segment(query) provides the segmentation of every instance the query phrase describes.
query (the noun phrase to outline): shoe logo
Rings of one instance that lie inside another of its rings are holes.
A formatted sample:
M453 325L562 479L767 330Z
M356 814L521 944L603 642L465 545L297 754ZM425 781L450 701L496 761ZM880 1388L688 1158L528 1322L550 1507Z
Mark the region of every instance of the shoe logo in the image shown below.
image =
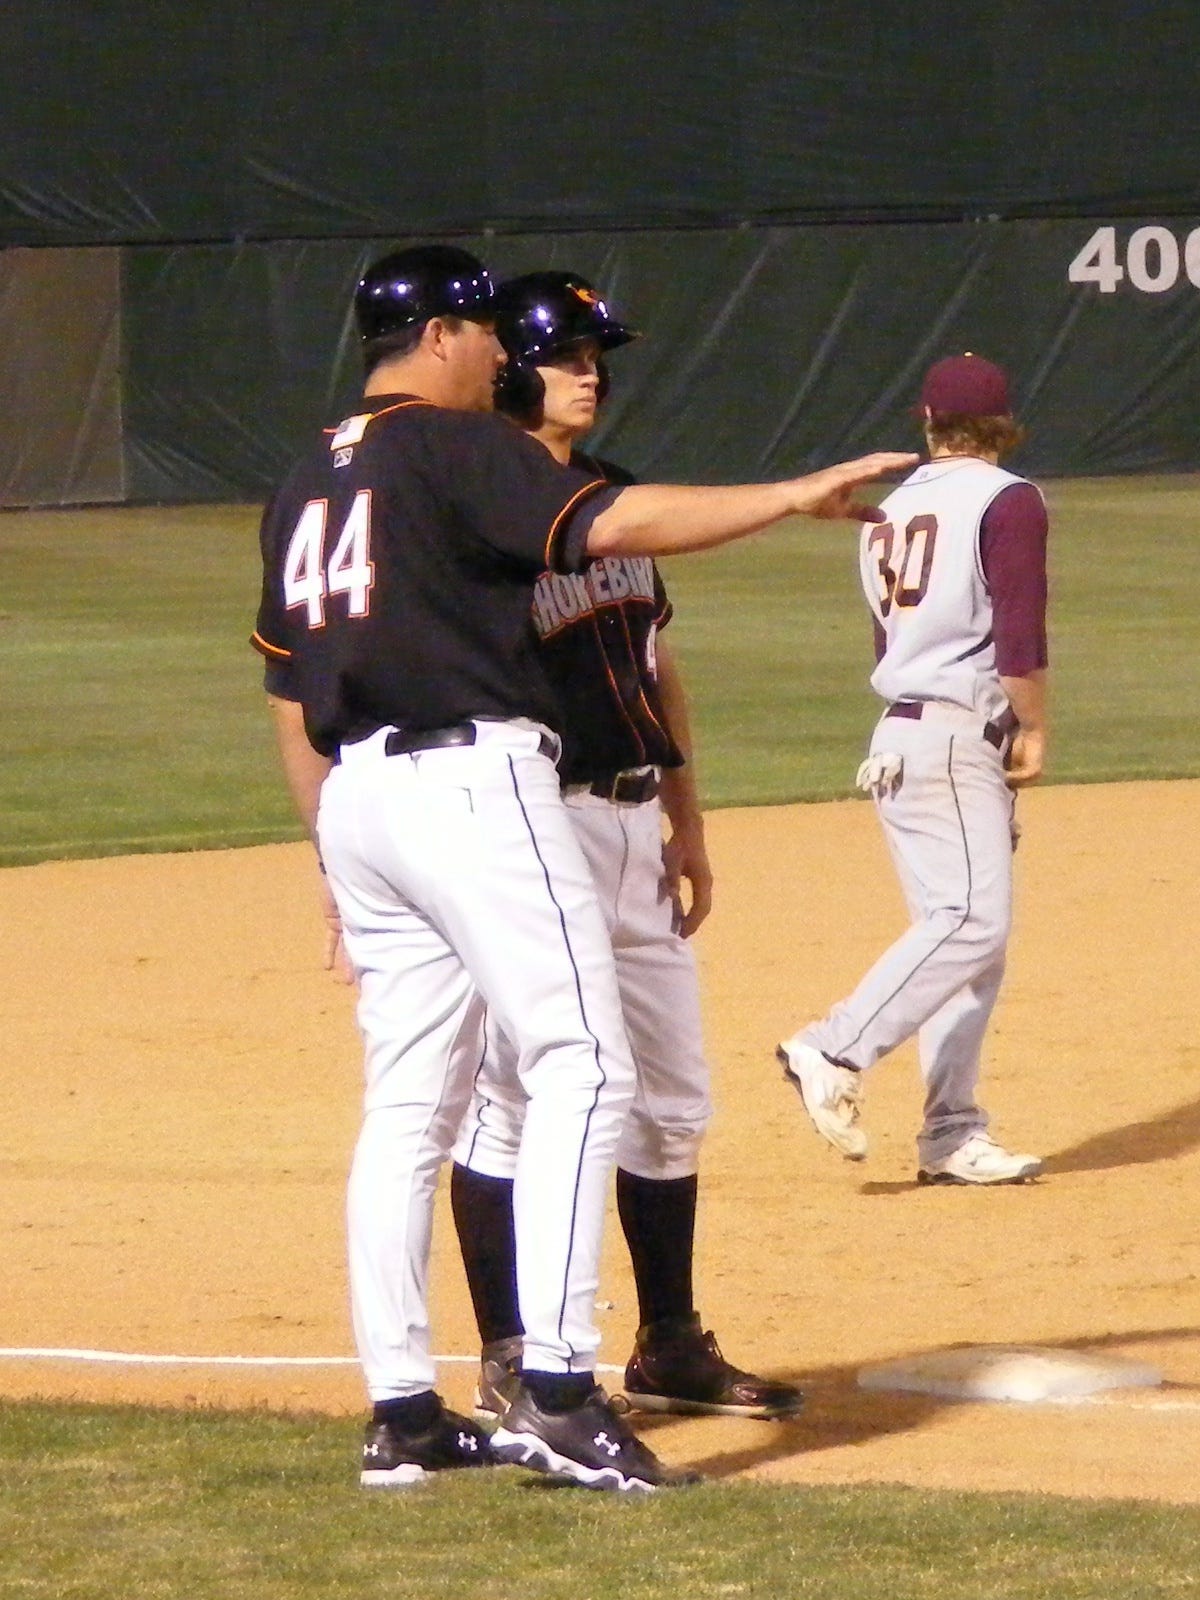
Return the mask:
M375 1457L381 1455L381 1448L378 1443L374 1442L364 1447L364 1455L368 1457Z
M593 1443L598 1449L602 1449L611 1457L619 1454L622 1447L620 1442L611 1440L606 1432L602 1430L593 1438Z
M474 1453L478 1451L479 1443L476 1437L468 1434L463 1431L459 1431L457 1438L458 1445L460 1449L469 1453Z

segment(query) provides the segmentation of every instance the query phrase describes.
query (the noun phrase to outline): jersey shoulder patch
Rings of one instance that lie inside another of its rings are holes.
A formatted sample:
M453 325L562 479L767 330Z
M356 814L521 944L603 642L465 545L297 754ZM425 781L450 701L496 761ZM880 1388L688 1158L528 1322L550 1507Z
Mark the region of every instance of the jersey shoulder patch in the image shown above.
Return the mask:
M415 408L436 409L432 402L416 396L404 396L392 399L373 409L364 409L344 419L334 427L323 430L326 436L329 450L334 451L360 444L369 425L381 418L399 411Z

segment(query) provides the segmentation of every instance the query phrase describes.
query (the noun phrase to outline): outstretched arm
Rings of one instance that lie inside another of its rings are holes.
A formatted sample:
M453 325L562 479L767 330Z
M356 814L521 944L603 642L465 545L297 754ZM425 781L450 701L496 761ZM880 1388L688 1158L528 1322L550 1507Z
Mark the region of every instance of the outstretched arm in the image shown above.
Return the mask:
M912 454L880 452L802 477L771 484L711 487L652 485L626 487L592 522L587 535L587 553L593 557L608 555L671 555L708 548L757 532L789 516L801 514L817 518L845 518L858 522L884 520L882 513L859 495L862 486L886 474L909 469L920 459Z

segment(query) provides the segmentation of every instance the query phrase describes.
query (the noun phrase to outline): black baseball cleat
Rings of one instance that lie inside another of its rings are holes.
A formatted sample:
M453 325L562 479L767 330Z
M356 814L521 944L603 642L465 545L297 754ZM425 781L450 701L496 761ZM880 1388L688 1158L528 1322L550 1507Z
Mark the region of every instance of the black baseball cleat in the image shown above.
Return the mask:
M562 1413L544 1412L523 1383L490 1440L493 1453L499 1461L525 1466L557 1480L595 1489L622 1492L648 1492L700 1482L699 1474L669 1468L659 1460L614 1411L603 1390L597 1385L582 1404Z
M803 1394L795 1386L742 1371L724 1359L713 1333L702 1329L698 1313L688 1318L659 1322L641 1327L625 1373L624 1394L630 1408L651 1412L730 1416L775 1420L792 1417L803 1407Z
M453 1469L495 1466L486 1432L472 1421L443 1407L440 1414L426 1430L416 1435L400 1434L391 1424L368 1421L364 1440L360 1481L363 1487L403 1488L419 1483L432 1473Z

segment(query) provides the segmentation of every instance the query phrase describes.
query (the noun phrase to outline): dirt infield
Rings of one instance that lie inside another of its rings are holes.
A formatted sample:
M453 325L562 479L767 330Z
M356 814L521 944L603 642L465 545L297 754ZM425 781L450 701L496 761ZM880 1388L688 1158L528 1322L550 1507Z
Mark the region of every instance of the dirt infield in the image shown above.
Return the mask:
M849 1167L817 1141L771 1059L774 1040L839 997L904 920L870 809L861 803L714 813L708 823L718 882L717 908L698 941L719 1110L703 1163L698 1275L702 1310L732 1358L801 1379L811 1403L791 1425L665 1418L648 1425L662 1454L716 1473L813 1482L895 1481L931 1487L1024 1489L1200 1502L1200 1275L1200 990L1192 972L1200 935L1200 782L1053 789L1023 797L1016 940L989 1052L984 1097L1001 1138L1048 1155L1048 1176L1035 1186L987 1191L917 1188L913 1179L919 1083L911 1050L881 1065L867 1084L868 1163ZM310 851L288 847L45 865L0 872L4 985L0 1005L0 1232L4 1245L0 1348L192 1356L350 1357L342 1235L342 1189L358 1116L359 1057L350 997L319 972ZM1015 1343L1116 1353L1154 1362L1168 1384L1073 1406L967 1404L860 1392L854 1380L863 1363L960 1344ZM130 1365L0 1355L0 1394L275 1406L359 1413L363 1402L355 1366ZM466 1358L476 1343L444 1206L435 1246L435 1347ZM614 1219L602 1287L605 1362L626 1358L637 1308ZM466 1361L444 1367L443 1392L465 1404L472 1370Z

